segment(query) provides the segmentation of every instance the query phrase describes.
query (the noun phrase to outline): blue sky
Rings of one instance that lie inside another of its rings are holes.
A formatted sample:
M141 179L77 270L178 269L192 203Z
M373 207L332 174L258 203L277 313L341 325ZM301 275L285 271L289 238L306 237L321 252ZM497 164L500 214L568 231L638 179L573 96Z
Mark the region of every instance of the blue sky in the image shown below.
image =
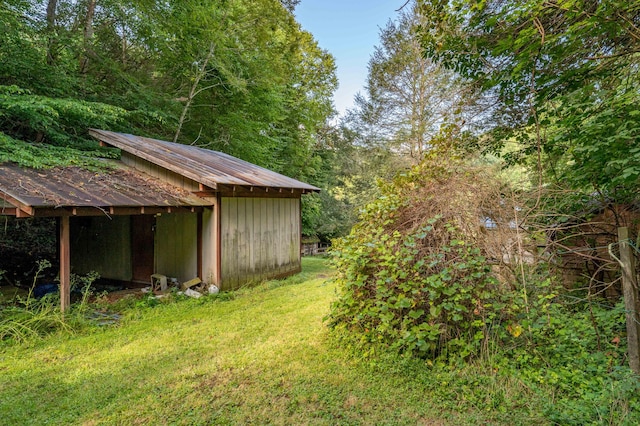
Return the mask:
M364 87L367 74L367 64L375 46L379 40L379 29L385 26L388 20L395 18L398 10L407 0L302 0L295 10L296 18L305 30L313 34L321 47L327 50L335 57L337 66L337 74L340 85L334 97L336 108L341 113L352 106L354 95Z

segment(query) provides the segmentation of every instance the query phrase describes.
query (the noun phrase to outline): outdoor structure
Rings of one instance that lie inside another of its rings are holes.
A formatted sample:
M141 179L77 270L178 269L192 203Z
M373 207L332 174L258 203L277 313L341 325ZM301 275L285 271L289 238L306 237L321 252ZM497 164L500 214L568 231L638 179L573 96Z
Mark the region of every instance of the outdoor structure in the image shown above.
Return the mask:
M618 253L619 227L628 227L634 241L637 237L640 220L640 207L636 204L620 204L592 199L585 206L583 211L576 213L570 218L547 229L547 244L554 255L553 262L562 274L564 285L568 287L578 285L587 287L591 293L599 294L612 300L619 300L623 293L620 277L620 266L613 253Z
M320 190L316 187L257 166L220 152L132 135L92 129L89 133L104 145L121 149L121 160L110 162L111 168L99 173L73 167L38 170L22 168L10 163L0 164L0 214L21 217L58 217L61 294L62 310L69 305L69 273L98 272L102 278L126 282L148 282L154 273L176 278L180 283L197 277L222 289L233 289L252 281L286 276L300 271L301 215L301 195Z

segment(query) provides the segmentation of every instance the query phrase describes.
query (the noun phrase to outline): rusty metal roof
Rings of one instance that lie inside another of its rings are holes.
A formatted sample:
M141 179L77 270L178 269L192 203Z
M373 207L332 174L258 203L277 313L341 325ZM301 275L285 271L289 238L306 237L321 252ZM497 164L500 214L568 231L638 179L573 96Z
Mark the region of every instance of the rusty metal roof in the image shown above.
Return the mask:
M49 169L37 169L23 168L11 163L0 164L0 197L7 201L6 206L15 205L32 208L91 207L107 211L111 207L197 207L211 205L211 202L196 196L184 190L147 176L128 168L119 162L112 162L117 167L99 172L93 172L77 167L60 167Z
M306 191L319 191L319 188L258 166L223 153L198 147L127 134L95 129L90 129L89 133L94 137L103 142L135 155L146 160L212 188L217 188L217 184L276 188L299 189Z

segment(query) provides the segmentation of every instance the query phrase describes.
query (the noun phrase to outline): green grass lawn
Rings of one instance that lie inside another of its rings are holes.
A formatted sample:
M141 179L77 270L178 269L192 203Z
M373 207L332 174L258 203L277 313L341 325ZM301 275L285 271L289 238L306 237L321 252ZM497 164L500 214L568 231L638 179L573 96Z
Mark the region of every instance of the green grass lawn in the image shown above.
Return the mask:
M321 258L304 259L302 275L280 282L266 283L254 289L241 291L231 300L213 299L187 300L127 311L121 325L82 335L51 336L27 345L11 345L0 348L0 425L49 424L287 424L414 424L427 425L456 424L544 424L526 388L489 375L431 373L425 363L420 368L364 362L347 349L338 347L330 337L323 320L335 295L334 286L326 279L331 272ZM452 388L449 382L455 375L456 387ZM413 368L416 374L407 374Z

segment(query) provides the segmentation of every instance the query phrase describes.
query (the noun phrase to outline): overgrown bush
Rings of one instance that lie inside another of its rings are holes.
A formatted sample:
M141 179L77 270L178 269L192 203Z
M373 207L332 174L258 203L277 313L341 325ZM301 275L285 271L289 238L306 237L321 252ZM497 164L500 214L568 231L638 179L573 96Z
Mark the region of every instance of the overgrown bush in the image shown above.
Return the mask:
M499 412L518 404L507 399L524 389L537 399L535 411L554 424L638 424L640 409L640 382L627 366L624 308L621 304L614 306L590 293L579 297L558 284L550 271L551 266L539 260L523 234L528 226L523 220L525 203L510 201L509 193L485 172L465 166L462 162L427 159L424 163L382 188L383 196L367 206L350 235L334 244L334 262L337 267L338 298L332 306L329 321L341 343L382 368L411 365L404 374L425 374L425 382L433 384L433 395L451 403L456 410L481 404Z
M478 354L487 340L492 328L500 324L503 318L516 312L518 307L509 303L512 288L504 285L494 276L487 257L497 257L501 253L490 233L482 224L488 218L495 224L504 222L505 201L499 184L484 172L467 166L461 161L444 161L435 157L426 159L423 163L382 188L382 197L368 205L350 234L336 243L333 252L338 271L339 297L332 307L330 321L333 326L357 330L365 341L382 343L396 350L431 358L443 355L467 356Z

